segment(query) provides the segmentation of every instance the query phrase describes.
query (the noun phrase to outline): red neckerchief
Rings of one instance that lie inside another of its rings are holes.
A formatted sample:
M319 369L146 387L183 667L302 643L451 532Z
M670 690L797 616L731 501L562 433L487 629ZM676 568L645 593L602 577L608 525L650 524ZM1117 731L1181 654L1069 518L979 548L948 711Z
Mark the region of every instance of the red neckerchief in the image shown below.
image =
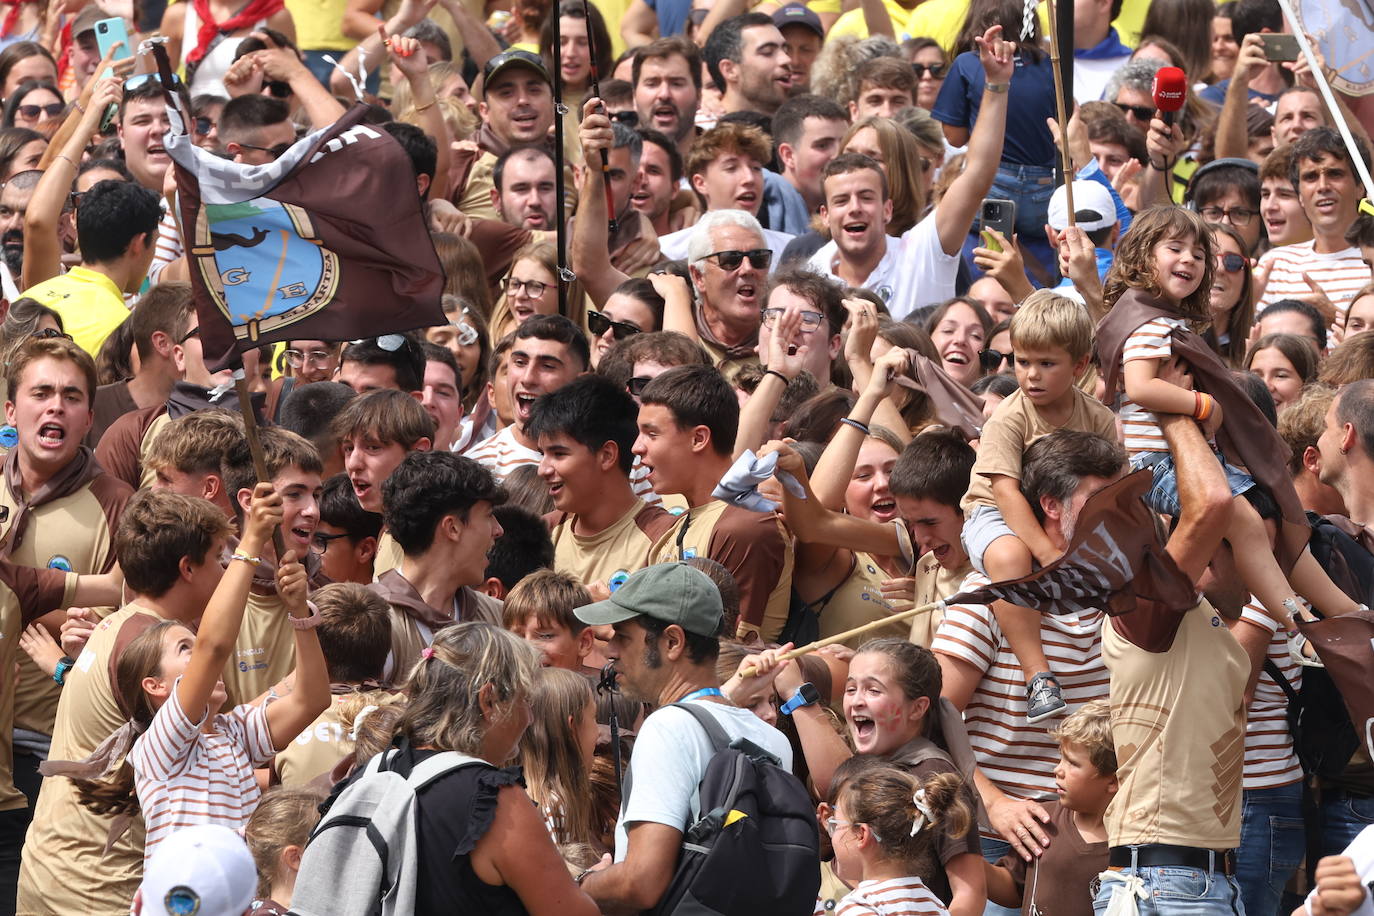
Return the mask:
M192 0L199 24L195 47L186 56L186 61L193 64L202 59L209 50L217 35L227 34L256 25L260 21L268 18L284 8L284 0L251 0L234 15L220 22L215 21L211 12L208 0ZM0 0L0 2L14 2L14 0Z

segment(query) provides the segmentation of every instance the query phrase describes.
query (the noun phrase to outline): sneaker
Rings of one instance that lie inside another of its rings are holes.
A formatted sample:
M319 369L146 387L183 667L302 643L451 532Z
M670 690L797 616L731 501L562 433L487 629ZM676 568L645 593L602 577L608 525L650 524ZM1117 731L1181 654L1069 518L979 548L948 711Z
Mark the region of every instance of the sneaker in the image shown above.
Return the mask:
M1063 698L1061 686L1055 677L1049 672L1036 673L1027 688L1027 721L1032 724L1055 716L1065 711L1066 704Z

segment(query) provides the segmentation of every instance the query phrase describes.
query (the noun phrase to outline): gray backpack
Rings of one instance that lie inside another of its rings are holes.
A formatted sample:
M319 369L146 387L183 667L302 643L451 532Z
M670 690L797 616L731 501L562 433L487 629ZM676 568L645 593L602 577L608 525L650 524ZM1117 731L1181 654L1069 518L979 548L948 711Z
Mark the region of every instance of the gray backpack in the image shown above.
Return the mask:
M303 855L289 914L296 916L410 916L415 912L417 826L415 812L416 794L433 781L463 767L479 765L490 768L490 763L449 751L427 757L406 777L391 769L400 750L393 748L372 758L363 772L343 789L313 831Z

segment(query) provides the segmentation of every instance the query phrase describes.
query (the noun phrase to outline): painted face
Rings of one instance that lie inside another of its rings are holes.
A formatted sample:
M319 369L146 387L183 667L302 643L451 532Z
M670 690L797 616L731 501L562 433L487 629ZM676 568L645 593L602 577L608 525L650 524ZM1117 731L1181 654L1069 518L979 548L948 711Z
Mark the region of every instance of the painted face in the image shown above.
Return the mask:
M853 657L846 682L843 705L852 740L858 753L882 756L892 753L918 735L929 703L928 698L908 699L898 681L894 663L888 655L875 652L861 653Z

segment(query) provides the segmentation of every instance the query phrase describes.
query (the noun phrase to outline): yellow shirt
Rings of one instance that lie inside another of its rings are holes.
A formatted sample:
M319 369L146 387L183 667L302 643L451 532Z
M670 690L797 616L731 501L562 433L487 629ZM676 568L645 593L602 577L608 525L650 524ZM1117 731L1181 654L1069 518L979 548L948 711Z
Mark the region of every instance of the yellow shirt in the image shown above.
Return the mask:
M324 50L346 52L358 43L343 35L341 23L348 4L346 0L286 0L285 4L295 25L297 46L306 50Z
M933 37L948 52L952 49L967 12L969 0L928 0L909 10L894 0L884 0L884 4L891 18L897 42L910 38ZM829 36L852 35L862 38L870 37L862 9L854 9L841 15L830 31Z
M61 316L64 328L78 346L95 358L107 336L130 315L119 289L107 276L81 266L76 266L65 274L46 281L24 291L23 295L53 309Z

